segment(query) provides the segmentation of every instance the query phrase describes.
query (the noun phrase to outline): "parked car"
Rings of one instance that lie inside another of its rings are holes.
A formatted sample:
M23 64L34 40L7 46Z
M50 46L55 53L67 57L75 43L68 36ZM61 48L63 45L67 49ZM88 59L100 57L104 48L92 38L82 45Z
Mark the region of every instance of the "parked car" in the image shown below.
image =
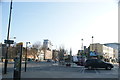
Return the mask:
M86 60L85 64L85 68L91 69L96 68L104 68L108 70L112 70L110 69L114 67L111 63L105 62L101 60L97 59L89 59L87 60Z
M32 59L28 58L27 61L32 61Z
M52 60L51 59L47 59L47 62L52 62Z

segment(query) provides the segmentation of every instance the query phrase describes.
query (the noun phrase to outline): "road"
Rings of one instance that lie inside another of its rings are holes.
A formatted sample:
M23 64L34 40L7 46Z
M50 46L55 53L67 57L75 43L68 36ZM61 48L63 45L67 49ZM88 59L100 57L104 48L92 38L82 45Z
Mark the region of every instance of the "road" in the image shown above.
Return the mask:
M98 69L89 70L85 68L83 67L85 66L75 67L67 67L63 65L57 65L56 63L46 62L28 62L27 67L27 72L24 72L24 63L22 63L22 68L21 75L22 73L22 78L118 78L118 67L116 64L115 66L112 70ZM13 65L14 67L13 63L9 63L8 66L8 74L4 75L3 74L3 78L9 78L13 77Z

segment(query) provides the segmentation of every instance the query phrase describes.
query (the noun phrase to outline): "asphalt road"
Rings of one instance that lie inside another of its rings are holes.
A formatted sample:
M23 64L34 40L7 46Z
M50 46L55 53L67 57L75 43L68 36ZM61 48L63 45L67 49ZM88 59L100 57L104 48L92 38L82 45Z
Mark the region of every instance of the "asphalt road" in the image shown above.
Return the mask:
M83 67L85 66L77 67L67 67L64 65L58 65L57 63L45 62L28 62L27 67L27 72L24 72L24 63L22 63L22 69L21 73L23 78L34 78L32 77L37 78L118 78L118 67L116 64L112 70L98 69L89 70L85 68ZM3 74L3 78L5 78L9 77L9 78L13 77L13 76L12 72L13 74L14 65L13 63L9 63L8 66L8 74L4 75Z

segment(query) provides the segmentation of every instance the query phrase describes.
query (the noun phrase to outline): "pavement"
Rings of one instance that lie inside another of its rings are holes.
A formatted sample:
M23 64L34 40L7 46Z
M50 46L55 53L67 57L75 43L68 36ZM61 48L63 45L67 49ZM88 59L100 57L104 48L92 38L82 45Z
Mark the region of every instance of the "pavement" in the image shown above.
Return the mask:
M2 66L0 66L0 80L2 79ZM4 64L0 62L0 65L2 65Z

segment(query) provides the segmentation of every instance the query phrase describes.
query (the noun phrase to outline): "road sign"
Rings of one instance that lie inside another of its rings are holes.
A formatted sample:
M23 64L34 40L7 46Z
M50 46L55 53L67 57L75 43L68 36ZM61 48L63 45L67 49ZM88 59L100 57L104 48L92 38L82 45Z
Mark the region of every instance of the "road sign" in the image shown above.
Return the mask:
M12 40L4 40L4 43L9 44L13 44L15 42Z
M21 42L16 45L20 46L18 45L23 45L23 42Z

